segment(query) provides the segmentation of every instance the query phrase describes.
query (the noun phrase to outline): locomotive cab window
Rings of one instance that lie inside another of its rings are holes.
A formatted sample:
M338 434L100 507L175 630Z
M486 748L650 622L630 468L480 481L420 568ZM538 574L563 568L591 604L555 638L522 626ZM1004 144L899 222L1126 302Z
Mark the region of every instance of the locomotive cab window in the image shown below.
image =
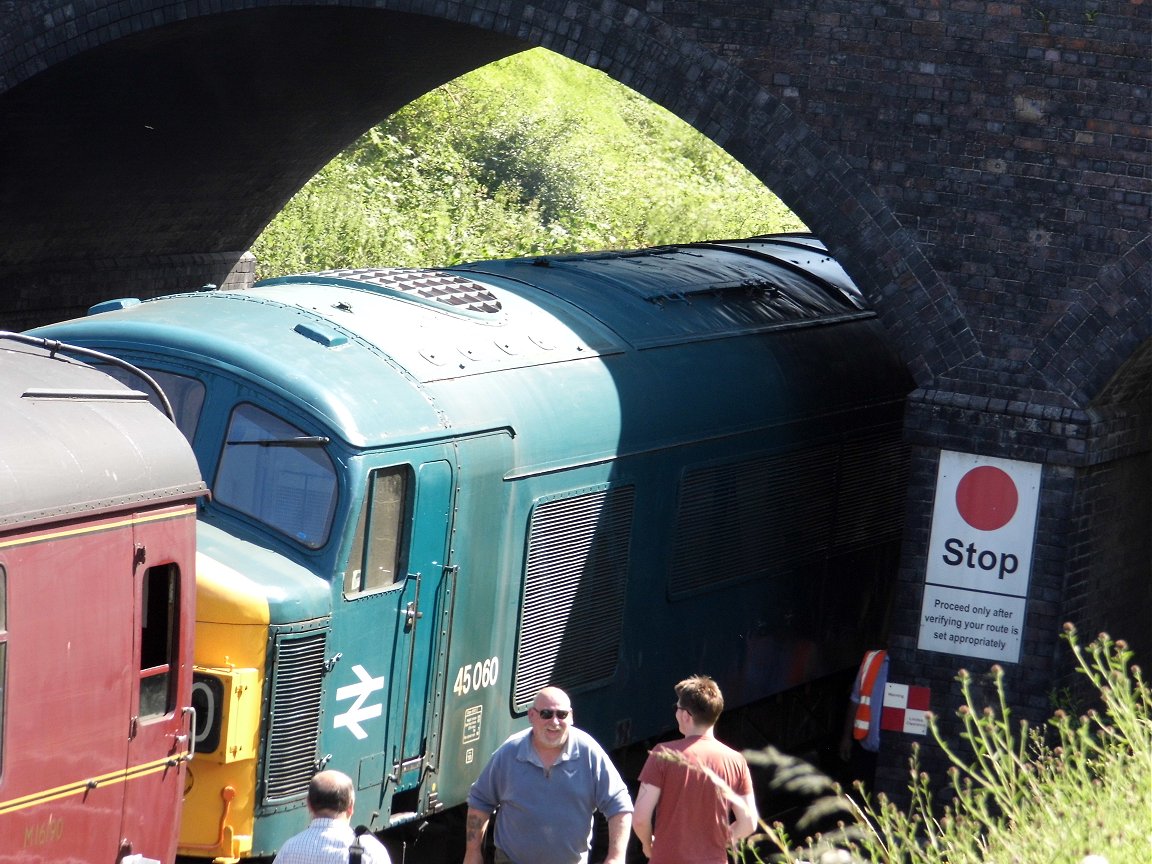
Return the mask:
M178 428L189 442L193 442L205 397L205 386L201 381L187 376L156 369L145 369L163 390L173 410ZM156 394L137 376L125 369L115 366L106 366L101 369L131 388L146 393L149 400L158 410L164 410Z
M329 441L326 437L308 434L294 425L254 405L241 403L232 412L214 487L214 497L217 502L253 517L278 532L309 548L318 548L327 542L336 502L337 484L335 468L324 447Z
M142 586L140 636L140 718L166 715L174 710L175 689L174 684L178 635L179 573L175 564L167 564L150 568L145 573Z
M388 588L404 578L401 566L403 527L406 521L407 504L411 472L408 466L397 466L375 471L370 476L363 506L360 512L344 580L344 594L349 597L380 591Z

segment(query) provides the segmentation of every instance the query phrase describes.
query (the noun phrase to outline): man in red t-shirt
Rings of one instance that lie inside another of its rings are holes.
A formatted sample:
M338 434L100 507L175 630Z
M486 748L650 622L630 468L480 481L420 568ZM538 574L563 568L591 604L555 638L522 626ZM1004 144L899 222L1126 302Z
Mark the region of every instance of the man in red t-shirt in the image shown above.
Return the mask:
M715 739L713 729L724 707L721 691L711 677L696 675L676 684L676 717L682 740L657 745L651 752L641 772L632 826L652 864L727 864L727 849L754 832L758 818L749 769L744 756Z

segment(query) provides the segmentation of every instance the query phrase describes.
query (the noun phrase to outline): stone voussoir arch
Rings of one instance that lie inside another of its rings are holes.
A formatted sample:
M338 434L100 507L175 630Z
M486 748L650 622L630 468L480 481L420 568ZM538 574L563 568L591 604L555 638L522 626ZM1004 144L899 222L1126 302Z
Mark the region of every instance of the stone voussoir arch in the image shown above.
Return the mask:
M1042 723L1051 687L1068 680L1053 644L1062 621L1107 628L1149 651L1152 432L1152 246L1146 224L1152 199L1147 102L1152 23L1146 3L1088 4L1074 0L1008 0L995 4L782 0L761 4L723 0L235 0L0 0L0 306L9 309L8 329L59 320L111 296L145 296L246 279L244 252L275 213L326 162L372 124L445 80L530 46L542 46L604 72L683 118L740 160L821 236L867 294L918 385L906 404L905 435L913 454L890 647L894 680L934 685L932 710L945 719L956 709L955 670L988 665L983 658L920 644L937 472L944 450L1042 466L1031 580L1017 616L1020 649L997 659L1013 665L1018 715ZM906 788L911 735L882 752L879 777L889 791Z
M326 0L306 3L271 0L126 3L76 0L36 14L27 6L8 13L16 18L0 39L0 93L90 51L163 28L175 28L261 10L290 12L327 8L429 16L531 46L542 46L606 73L678 115L732 153L773 190L845 261L877 308L915 377L923 385L979 353L956 299L924 259L913 240L863 178L780 101L741 71L666 23L625 2L583 3L570 0L541 0L532 4L445 0ZM273 196L264 206L266 222L284 202ZM246 246L255 236L234 236L230 247ZM936 313L926 322L923 313L911 319L908 313L928 307ZM366 105L362 126L381 119ZM332 62L342 62L336 50Z

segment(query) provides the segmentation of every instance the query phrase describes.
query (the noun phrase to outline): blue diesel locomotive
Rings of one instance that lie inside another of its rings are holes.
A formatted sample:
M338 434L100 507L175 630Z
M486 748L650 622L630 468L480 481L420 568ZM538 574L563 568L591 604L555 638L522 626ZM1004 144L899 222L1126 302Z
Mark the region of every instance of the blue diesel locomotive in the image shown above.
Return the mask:
M207 290L144 301L110 300L87 317L37 331L129 359L161 382L212 489L199 514L195 694L199 726L180 843L181 854L228 860L271 854L302 824L306 783L319 765L351 773L359 788L356 819L380 831L460 804L490 752L517 728L538 688L557 684L574 695L577 722L611 748L647 741L672 727L671 684L688 673L717 677L733 707L812 689L853 667L881 629L903 522L906 458L900 421L911 381L855 285L811 235L774 236L631 251L482 262L445 268L336 271L267 280L243 290Z

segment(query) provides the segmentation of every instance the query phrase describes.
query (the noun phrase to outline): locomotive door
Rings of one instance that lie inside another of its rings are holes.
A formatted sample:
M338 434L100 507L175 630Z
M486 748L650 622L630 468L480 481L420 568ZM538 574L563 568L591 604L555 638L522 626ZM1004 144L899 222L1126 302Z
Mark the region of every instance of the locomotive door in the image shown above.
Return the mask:
M452 473L446 461L422 464L418 472L416 497L414 502L408 573L402 593L393 687L390 701L395 716L400 719L400 755L392 769L394 777L420 768L425 754L426 721L429 705L429 691L441 588L445 574L448 525L451 511Z
M144 860L170 860L175 851L175 828L152 814L178 812L186 774L184 757L189 751L193 720L190 711L191 662L194 574L182 572L176 561L193 561L192 542L187 527L189 516L137 524L134 540L134 644L129 678L133 682L130 715L127 719L128 745L126 795L121 836L125 839L124 853L142 855Z
M358 760L358 786L363 789L382 784L381 794L418 787L424 765L431 678L437 631L437 615L442 596L451 513L453 469L449 461L436 459L381 468L370 472L365 503L361 511L343 587L343 601L333 628L341 658L335 671L335 706L331 723L335 768Z

